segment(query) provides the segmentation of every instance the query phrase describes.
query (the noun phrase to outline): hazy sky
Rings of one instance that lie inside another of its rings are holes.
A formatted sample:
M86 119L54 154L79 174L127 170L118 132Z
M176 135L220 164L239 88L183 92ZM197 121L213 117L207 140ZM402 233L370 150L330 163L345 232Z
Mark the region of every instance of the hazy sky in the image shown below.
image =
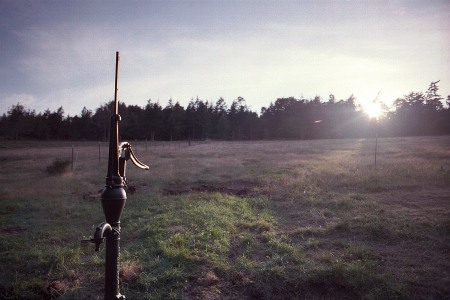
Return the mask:
M165 106L170 98L186 106L193 97L215 102L222 96L229 104L239 96L244 97L251 109L259 113L261 106L267 106L278 98L291 96L311 98L319 94L325 101L332 92L338 99L346 99L352 94L362 103L373 100L380 90L380 99L388 103L412 91L425 91L431 81L440 80L440 93L445 99L450 93L450 0L385 0L356 1L352 0L242 1L227 0L221 1L46 1L0 0L0 114L4 113L14 104L18 102L41 113L48 108L53 111L62 105L67 115L79 114L84 106L94 111L101 104L113 99L114 85L115 51L120 51L119 82L119 101L144 106L149 98Z

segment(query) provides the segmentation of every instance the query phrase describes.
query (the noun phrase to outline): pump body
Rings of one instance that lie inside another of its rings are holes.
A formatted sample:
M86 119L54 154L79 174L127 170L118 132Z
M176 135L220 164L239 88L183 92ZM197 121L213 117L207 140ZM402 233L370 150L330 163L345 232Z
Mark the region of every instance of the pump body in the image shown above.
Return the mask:
M110 226L111 230L105 231L106 247L105 270L105 300L114 299L125 299L125 297L119 293L119 282L120 260L120 234L121 230L120 223L120 218L127 199L125 190L123 185L111 187L106 186L101 195L101 201L106 221Z

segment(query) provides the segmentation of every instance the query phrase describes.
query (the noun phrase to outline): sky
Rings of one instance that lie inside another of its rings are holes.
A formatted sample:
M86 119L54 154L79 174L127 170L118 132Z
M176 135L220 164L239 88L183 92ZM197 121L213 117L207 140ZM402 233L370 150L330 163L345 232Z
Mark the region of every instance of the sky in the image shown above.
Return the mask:
M194 1L189 0L167 1L88 1L44 0L40 1L0 0L0 116L18 103L38 113L63 107L66 115L80 115L83 106L93 111L101 105L114 99L115 52L120 51L118 99L128 105L146 106L148 99L165 107L170 99L186 107L191 99L198 99L215 103L221 96L229 106L237 97L243 97L251 110L259 113L261 108L282 97L312 98L319 94L326 102L330 94L334 94L337 100L346 99L353 94L361 106L372 102L379 92L379 99L388 104L412 91L426 91L431 82L439 80L440 93L445 99L450 93L450 0L336 0L258 1L254 0Z

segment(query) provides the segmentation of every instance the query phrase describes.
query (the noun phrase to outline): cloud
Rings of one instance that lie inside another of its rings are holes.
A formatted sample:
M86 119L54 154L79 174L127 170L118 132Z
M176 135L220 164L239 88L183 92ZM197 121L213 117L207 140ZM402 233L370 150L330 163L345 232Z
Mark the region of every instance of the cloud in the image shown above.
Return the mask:
M20 37L28 49L27 55L20 58L18 65L22 74L26 75L32 80L37 82L45 86L60 86L67 87L76 82L82 81L87 82L97 75L105 66L106 53L109 53L114 43L110 38L104 36L100 30L73 29L63 25L59 28L50 30L40 29L31 29L21 33Z
M37 98L33 95L27 94L0 94L0 98L3 100L0 103L0 112L1 114L5 113L14 105L19 104L17 103L23 104L25 108L29 109L33 109L33 108L38 106L39 102Z

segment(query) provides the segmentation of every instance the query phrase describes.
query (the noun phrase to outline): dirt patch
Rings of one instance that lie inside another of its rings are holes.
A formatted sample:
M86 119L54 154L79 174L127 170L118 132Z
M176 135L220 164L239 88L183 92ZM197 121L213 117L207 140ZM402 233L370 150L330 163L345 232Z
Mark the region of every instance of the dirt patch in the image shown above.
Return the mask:
M123 262L120 271L120 278L125 282L131 282L136 280L139 276L139 275L143 270L143 266L135 262Z
M191 276L190 280L183 289L182 294L182 299L189 300L193 299L212 300L219 300L246 299L247 297L242 293L246 290L242 287L247 284L251 283L251 280L241 272L235 273L229 278L223 278L216 273L211 267L203 266L198 272Z
M139 191L140 192L149 190L150 188L148 184L142 184L128 183L125 188L126 193L130 195L135 193Z
M189 283L183 290L183 299L199 299L208 300L223 299L220 291L224 288L220 278L215 274L215 272L205 267L196 274L191 276Z
M89 191L85 193L82 194L82 196L83 200L90 201L94 201L100 199L103 189L96 191ZM76 194L75 192L72 194Z
M171 225L166 228L167 232L174 234L179 233L183 233L188 231L187 227L183 225Z
M216 192L226 194L234 195L242 197L250 195L255 193L255 188L259 186L259 184L255 182L249 181L227 181L229 182L217 183L174 183L167 186L163 189L163 194L168 195L178 195L190 193L201 192L206 192L211 193Z
M10 228L0 228L0 236L5 236L16 235L21 233L25 231L26 231L26 229L18 227L14 227Z
M57 280L52 282L46 286L44 287L43 292L47 297L45 298L56 298L62 295L69 289L71 285L69 281L65 279L63 280Z

